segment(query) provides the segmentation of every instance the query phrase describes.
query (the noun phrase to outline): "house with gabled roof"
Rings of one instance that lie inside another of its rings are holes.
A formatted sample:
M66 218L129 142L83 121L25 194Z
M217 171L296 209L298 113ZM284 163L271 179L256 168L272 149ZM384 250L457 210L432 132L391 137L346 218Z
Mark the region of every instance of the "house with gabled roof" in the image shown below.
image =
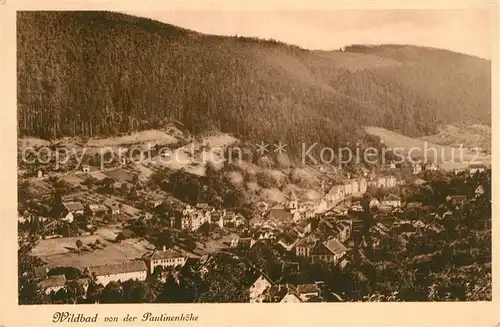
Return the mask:
M485 171L486 167L484 164L480 163L473 163L468 166L469 173L472 175L478 172L481 173Z
M64 288L66 284L66 278L64 274L60 275L55 275L49 276L37 284L42 289L45 294L50 294L53 292L55 293Z
M390 194L384 198L383 199L381 203L383 205L385 205L395 207L401 207L401 198L398 196L394 194Z
M296 256L301 257L310 257L310 256L318 241L315 237L311 236L302 239L297 243L295 247L296 249Z
M274 283L272 281L269 277L262 273L251 283L251 284L248 290L249 294L249 303L259 303L264 302L265 298L265 293L268 289L272 287Z
M300 240L298 237L297 233L293 230L282 234L277 243L283 247L285 251L291 251L296 245Z
M74 216L78 214L83 214L84 212L84 207L81 202L73 201L70 201L66 202L62 202L61 219L62 220L66 221L71 223L74 219Z
M287 284L280 284L278 285L272 286L267 289L263 295L265 297L263 302L274 303L298 303L302 302L299 295L297 288L295 286Z
M318 297L319 297L321 292L317 284L313 283L311 284L301 284L297 285L297 292L299 297L302 302L306 302L313 298Z
M310 254L312 262L317 262L319 261L343 265L345 265L342 262L345 256L347 249L340 241L335 238L332 238L324 242L317 244L313 249Z
M264 201L261 201L256 204L256 206L257 210L261 213L263 213L267 212L268 208L269 208L269 204L268 203Z
M105 205L101 204L90 204L89 206L88 204L87 210L86 210L89 215L93 217L100 217L104 216L108 212L108 208Z
M379 188L383 188L387 187L387 178L384 176L380 176L376 179L377 187Z
M111 199L106 199L103 203L103 205L107 207L109 212L114 215L117 214L118 214L121 212L120 208L119 203Z

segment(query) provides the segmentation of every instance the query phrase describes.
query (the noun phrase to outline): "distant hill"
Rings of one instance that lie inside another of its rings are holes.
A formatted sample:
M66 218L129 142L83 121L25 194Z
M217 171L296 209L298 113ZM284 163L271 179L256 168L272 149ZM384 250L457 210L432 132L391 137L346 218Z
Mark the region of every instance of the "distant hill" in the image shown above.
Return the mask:
M168 122L181 121L192 134L215 130L230 133L241 139L255 142L281 140L290 144L318 142L333 147L355 140L363 140L366 136L363 126L378 126L414 137L435 133L438 126L460 122L490 124L490 61L442 50L401 45L351 46L342 51L311 51L278 42L238 37L227 37L207 35L151 20L109 12L17 12L18 84L18 125L20 135L49 139L65 136L99 137L140 130L161 128Z

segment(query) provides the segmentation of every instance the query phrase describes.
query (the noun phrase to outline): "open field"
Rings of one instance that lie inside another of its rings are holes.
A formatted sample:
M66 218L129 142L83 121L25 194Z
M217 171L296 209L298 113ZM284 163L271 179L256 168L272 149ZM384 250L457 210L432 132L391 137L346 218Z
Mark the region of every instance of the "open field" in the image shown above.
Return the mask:
M124 169L120 168L116 168L116 169L106 171L106 172L103 173L114 180L121 182L134 182L134 179L136 175L134 172Z
M61 178L63 180L73 186L81 186L81 183L85 181L85 176L83 175L77 176L79 175L67 175Z
M491 165L491 156L479 153L474 150L463 150L463 161L460 155L460 149L456 147L434 144L421 139L408 137L401 134L377 127L366 127L366 133L380 137L389 149L398 149L400 153L407 154L410 150L412 156L417 157L431 161L435 160L439 163L440 168L448 170L450 169L467 167L470 163L482 163L487 165Z
M91 139L87 142L87 146L94 147L115 146L131 144L138 143L148 143L153 146L157 144L171 144L177 142L177 138L166 132L158 130L147 130L129 135L99 139Z
M132 239L128 239L118 243L110 242L116 235L117 230L107 228L103 228L98 230L95 235L64 238L45 240L41 240L33 250L33 254L38 256L47 262L49 267L68 266L72 266L78 268L84 268L90 265L96 265L110 263L116 263L139 258L147 252L152 250L152 245L144 240ZM75 244L76 240L81 240L84 245L93 242L98 239L101 243L106 244L105 248L87 252L83 251L80 253L72 253L71 249L77 248Z
M492 139L491 126L475 124L464 127L458 127L451 125L447 125L440 128L436 134L420 137L420 139L426 141L442 145L446 145L455 147L459 147L461 143L464 147L473 148L477 147L489 152L491 152L491 143Z

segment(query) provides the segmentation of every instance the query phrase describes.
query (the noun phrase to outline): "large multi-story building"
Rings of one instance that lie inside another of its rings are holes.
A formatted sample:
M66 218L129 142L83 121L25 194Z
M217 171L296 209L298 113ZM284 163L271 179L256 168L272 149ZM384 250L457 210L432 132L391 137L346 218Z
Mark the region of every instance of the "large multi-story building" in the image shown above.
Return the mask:
M147 276L148 270L144 261L126 261L121 263L107 264L94 266L90 266L86 268L86 272L91 276L96 279L97 282L105 286L110 282L115 281L124 281L132 279L137 280L144 281Z
M156 250L149 254L148 254L143 258L147 265L150 273L154 272L155 268L159 266L163 268L175 267L184 265L187 259L187 258L177 251L170 249L166 250L165 246L161 251Z

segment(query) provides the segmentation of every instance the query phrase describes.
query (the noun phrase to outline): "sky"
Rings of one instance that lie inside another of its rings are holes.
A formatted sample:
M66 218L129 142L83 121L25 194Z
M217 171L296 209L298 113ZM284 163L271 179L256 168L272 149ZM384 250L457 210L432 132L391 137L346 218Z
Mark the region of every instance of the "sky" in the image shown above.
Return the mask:
M276 10L254 11L243 10L237 11L220 10L204 11L180 10L162 11L130 11L125 13L150 18L207 34L249 36L267 39L271 38L300 46L309 49L329 50L352 44L411 44L441 48L473 55L488 59L492 56L491 12L486 9L467 9L438 10L330 10L290 11Z

